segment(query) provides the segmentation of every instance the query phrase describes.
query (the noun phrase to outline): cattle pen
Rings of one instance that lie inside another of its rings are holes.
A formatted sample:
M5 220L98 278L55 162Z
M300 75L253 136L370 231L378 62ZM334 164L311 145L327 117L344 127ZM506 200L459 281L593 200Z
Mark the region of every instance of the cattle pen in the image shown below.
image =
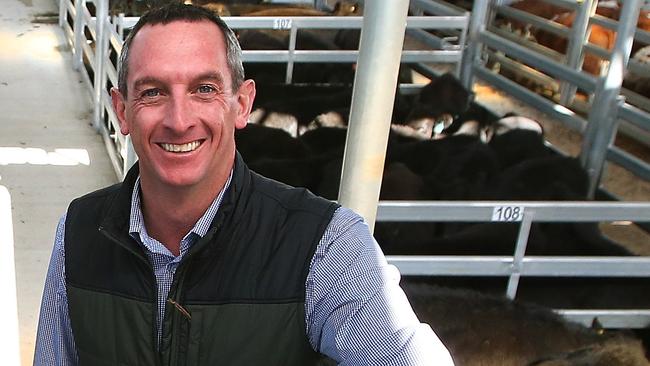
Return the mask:
M580 14L574 27L583 29L582 35L535 18L530 19L563 34L571 34L570 50L567 57L549 57L536 51L538 47L524 45L491 25L495 12L509 12L508 7L497 2L476 1L471 12L433 0L412 0L410 4L412 15L407 18L406 34L426 45L425 49L403 50L401 58L403 63L418 64L417 70L424 74L433 71L431 64L449 62L468 88L477 78L518 98L537 109L556 118L584 136L580 159L590 176L590 191L596 198L605 160L622 166L646 182L650 179L650 169L647 162L626 152L612 144L620 120L639 137L650 132L650 114L642 109L644 98L635 95L631 98L642 104L633 105L620 95L623 70L628 64L634 27L630 25L641 7L641 0L625 1L620 22L613 22L590 15L594 1L571 2L564 0L548 1L574 10ZM519 224L518 240L511 256L388 256L388 260L397 266L404 276L479 276L507 278L506 295L516 298L520 279L526 277L591 277L650 278L650 257L558 257L525 255L531 224L538 222L582 222L629 221L641 224L650 222L650 203L614 200L577 202L467 201L382 201L377 204L377 221L425 221L500 222ZM109 87L117 85L116 61L121 49L125 33L138 19L118 14L109 16L107 0L60 0L59 20L73 51L73 67L81 73L94 100L93 125L103 138L117 175L121 178L137 158L127 137L121 135L110 101ZM223 17L234 29L287 29L292 37L287 50L275 51L244 50L243 57L246 62L286 62L285 82L291 83L294 64L314 62L355 63L359 55L359 51L299 50L295 49L295 36L299 29L362 29L363 17ZM650 328L650 308L555 309L569 319L590 325L596 317L605 328ZM589 21L615 27L619 35L613 50L607 52L584 46L609 60L609 66L602 76L592 76L578 71ZM504 68L519 69L549 83L561 80L561 104L545 98L486 68L485 60L489 55L499 58ZM586 117L573 110L576 89L588 91L591 108ZM637 38L647 40L648 32L636 31ZM449 36L432 35L429 30L443 31ZM531 66L541 69L553 77L532 70ZM418 88L416 85L400 85L404 89ZM629 67L643 68L640 64L632 63Z

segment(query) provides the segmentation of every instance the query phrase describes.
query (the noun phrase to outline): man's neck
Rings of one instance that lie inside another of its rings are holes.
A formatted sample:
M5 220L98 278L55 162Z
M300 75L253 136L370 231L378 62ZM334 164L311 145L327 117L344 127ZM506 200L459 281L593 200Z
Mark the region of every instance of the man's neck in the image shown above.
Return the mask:
M180 255L180 243L184 236L191 231L198 221L204 214L223 188L228 178L228 173L210 186L200 187L191 187L191 189L162 187L154 185L148 185L141 177L141 187L142 209L144 221L148 234L160 242L176 256Z

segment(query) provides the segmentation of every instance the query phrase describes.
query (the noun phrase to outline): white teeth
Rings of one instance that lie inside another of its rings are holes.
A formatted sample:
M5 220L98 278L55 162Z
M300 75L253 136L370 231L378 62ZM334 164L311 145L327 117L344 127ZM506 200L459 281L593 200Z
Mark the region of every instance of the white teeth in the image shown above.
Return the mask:
M163 143L159 144L165 151L172 152L190 152L194 150L200 146L202 142L198 141L194 141L189 143L178 145L179 144L175 144Z

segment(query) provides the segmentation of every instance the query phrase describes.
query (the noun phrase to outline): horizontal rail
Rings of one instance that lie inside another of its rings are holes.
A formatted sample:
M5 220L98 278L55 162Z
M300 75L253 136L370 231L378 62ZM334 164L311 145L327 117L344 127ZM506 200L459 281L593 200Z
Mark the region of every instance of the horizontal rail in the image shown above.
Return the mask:
M496 276L505 277L517 272L520 276L540 277L650 277L650 257L587 257L525 256L517 267L513 256L444 256L386 255L388 262L396 266L402 275L451 276Z
M618 29L619 23L618 21L602 16L596 13L590 20L591 23L616 31ZM634 39L646 44L650 44L650 32L645 31L641 29L637 28L634 35Z
M326 62L335 63L353 63L357 61L359 52L355 51L333 50L329 51L305 50L297 50L293 51L285 50L242 50L242 60L245 62L257 62L264 63L292 61L306 63ZM403 50L401 62L411 63L422 62L455 62L459 61L462 55L462 51L447 50L425 51Z
M357 16L327 16L323 17L293 16L263 17L229 16L231 17L221 17L232 29L287 29L283 27L290 23L291 25L301 29L337 29L344 28L359 29L362 27L363 17ZM468 26L469 16L408 16L406 28L431 29L464 28ZM127 28L133 27L139 18L137 17L123 17L121 25ZM278 19L289 20L289 23L285 22L281 25L278 24Z
M650 132L650 117L648 113L634 106L627 103L624 103L621 108L618 109L618 117L625 120L646 131Z
M650 164L623 150L615 146L611 146L608 150L607 155L607 159L616 164L623 167L638 177L646 181L650 181Z
M480 78L492 85L547 114L560 121L565 125L572 129L581 133L584 131L587 122L581 117L571 110L564 106L553 102L537 94L502 76L489 71L482 67L478 66L473 68L474 73Z
M497 12L505 16L513 18L530 24L534 27L542 29L561 37L567 37L570 31L567 27L530 13L507 6L504 5L496 7Z
M443 4L436 1L426 0L411 0L410 4L414 7L425 12L437 15L454 16L463 14L467 11L465 9L446 3Z
M580 88L592 93L596 86L596 79L591 76L575 70L565 65L559 64L547 57L539 55L516 43L492 33L484 32L479 35L479 41L488 46L503 52L532 66L538 68L542 71L562 80L568 81Z
M490 201L419 201L415 202L395 201L380 201L378 206L377 221L387 222L394 221L438 222L457 221L463 222L496 221L494 217L495 211L505 206L521 208L522 213L532 212L534 222L591 222L625 220L645 222L650 222L650 202L596 202L592 201L558 202Z
M650 310L641 309L629 310L594 310L572 309L559 309L554 311L565 318L583 325L587 327L593 326L593 322L596 318L600 324L605 328L616 329L641 329L650 327Z

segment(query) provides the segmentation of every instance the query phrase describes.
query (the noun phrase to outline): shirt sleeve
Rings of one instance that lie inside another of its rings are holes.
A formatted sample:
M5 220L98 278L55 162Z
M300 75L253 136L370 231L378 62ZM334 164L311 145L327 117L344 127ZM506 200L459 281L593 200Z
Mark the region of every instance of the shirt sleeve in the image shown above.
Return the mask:
M36 341L34 361L35 366L71 366L79 364L68 313L67 295L65 281L65 255L64 248L65 214L58 223L54 246L46 278L39 319Z
M428 324L420 323L413 311L403 291L399 286L400 274L396 267L388 264L379 246L370 233L368 227L360 216L347 208L339 208L335 213L319 244L312 260L306 284L306 324L309 341L315 350L333 359L340 365L432 365L441 366L454 365L450 354Z

